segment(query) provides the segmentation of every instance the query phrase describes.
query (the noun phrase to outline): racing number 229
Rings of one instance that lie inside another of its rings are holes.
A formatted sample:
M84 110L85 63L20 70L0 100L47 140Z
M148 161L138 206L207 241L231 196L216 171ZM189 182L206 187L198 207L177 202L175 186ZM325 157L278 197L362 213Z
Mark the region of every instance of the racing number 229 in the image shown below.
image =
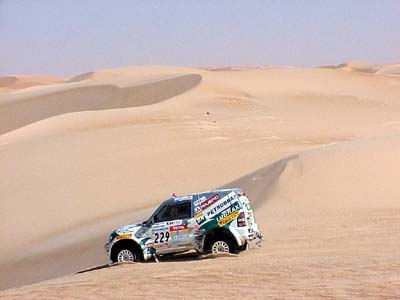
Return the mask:
M168 231L166 232L155 233L155 238L154 243L157 243L168 242L169 238L169 236L170 236ZM164 239L165 237L165 241Z

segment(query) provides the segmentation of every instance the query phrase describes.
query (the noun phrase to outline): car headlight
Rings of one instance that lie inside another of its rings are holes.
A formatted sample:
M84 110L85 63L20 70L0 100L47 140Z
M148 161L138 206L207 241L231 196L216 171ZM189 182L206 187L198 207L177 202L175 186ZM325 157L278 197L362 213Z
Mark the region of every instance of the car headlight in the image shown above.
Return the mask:
M118 235L115 230L110 234L109 239L109 243Z

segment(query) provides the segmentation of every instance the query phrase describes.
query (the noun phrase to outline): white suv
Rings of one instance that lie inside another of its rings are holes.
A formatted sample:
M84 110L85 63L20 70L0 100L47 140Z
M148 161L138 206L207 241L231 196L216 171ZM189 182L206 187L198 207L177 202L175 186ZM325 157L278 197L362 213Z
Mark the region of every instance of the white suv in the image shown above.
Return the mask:
M174 254L194 250L200 253L216 253L225 252L236 253L246 249L248 241L263 238L254 219L254 212L247 197L241 189L226 189L197 193L178 197L174 196L160 205L147 221L137 224L124 226L112 232L105 247L112 262L145 261L156 255Z

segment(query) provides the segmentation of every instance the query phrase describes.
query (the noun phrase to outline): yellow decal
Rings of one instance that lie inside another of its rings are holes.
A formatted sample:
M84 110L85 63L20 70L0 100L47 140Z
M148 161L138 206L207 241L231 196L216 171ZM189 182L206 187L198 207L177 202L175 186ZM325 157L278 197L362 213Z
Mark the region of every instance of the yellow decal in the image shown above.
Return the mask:
M132 234L125 234L117 236L117 240L124 239L130 239L132 236Z
M202 218L203 217L203 213L201 212L197 214L197 216L196 214L194 218L197 220L198 219Z
M222 219L218 221L218 225L221 226L222 226L230 222L235 219L239 216L239 211L236 211L234 212Z

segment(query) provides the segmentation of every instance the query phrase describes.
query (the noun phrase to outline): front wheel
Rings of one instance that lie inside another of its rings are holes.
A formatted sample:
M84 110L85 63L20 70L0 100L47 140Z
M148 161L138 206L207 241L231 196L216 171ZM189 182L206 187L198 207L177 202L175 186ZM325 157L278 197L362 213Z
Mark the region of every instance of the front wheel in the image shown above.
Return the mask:
M126 262L136 262L140 261L140 256L138 252L134 249L122 248L117 252L115 262L121 262L119 263Z

